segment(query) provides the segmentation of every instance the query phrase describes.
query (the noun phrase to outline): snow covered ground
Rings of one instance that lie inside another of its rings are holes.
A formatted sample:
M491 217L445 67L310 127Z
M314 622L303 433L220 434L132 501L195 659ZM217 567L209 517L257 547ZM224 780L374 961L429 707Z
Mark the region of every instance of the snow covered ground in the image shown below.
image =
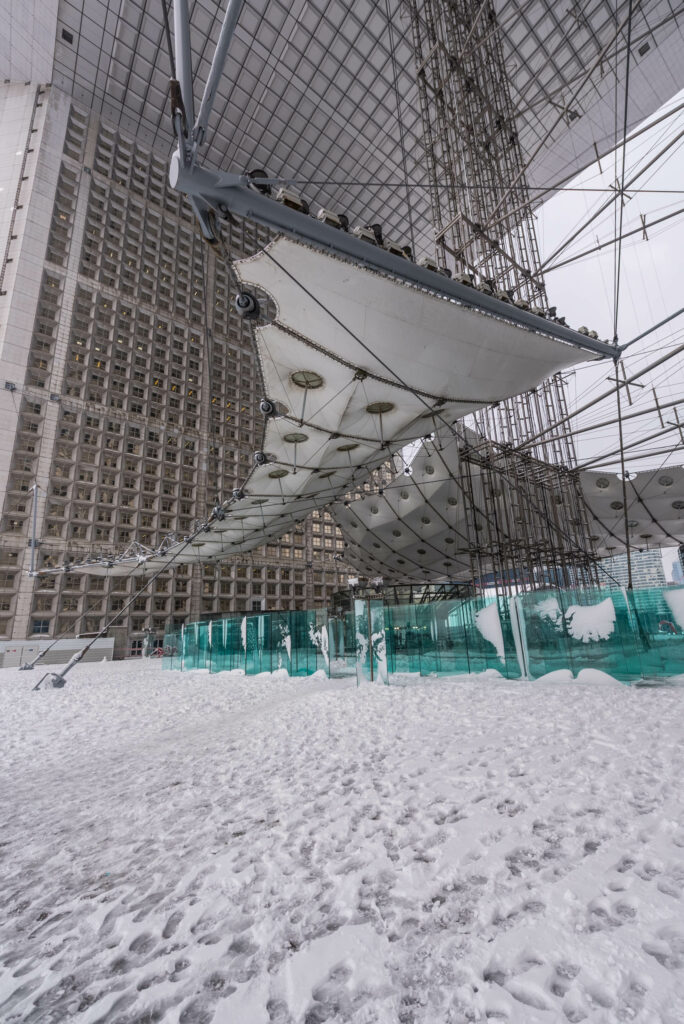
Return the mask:
M512 683L491 678L416 681L404 687L356 686L353 681L162 672L156 662L78 666L64 691L30 692L39 674L0 671L0 1021L48 1022L286 1024L440 1024L476 1021L518 1024L576 1021L681 1024L684 1020L684 756L683 689L630 689L608 681Z

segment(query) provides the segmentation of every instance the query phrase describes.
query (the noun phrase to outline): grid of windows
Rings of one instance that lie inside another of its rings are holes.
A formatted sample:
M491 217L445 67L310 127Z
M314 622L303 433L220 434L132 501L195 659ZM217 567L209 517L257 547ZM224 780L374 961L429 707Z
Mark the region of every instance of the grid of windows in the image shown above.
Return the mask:
M257 408L261 394L249 326L232 309L229 272L218 256L201 242L189 206L168 187L165 163L101 123L90 127L72 110L61 163L7 497L3 511L0 539L18 551L30 535L32 486L49 447L49 477L41 481L38 565L54 566L121 551L134 541L154 549L169 532L181 538L247 475L262 420ZM328 513L321 512L276 542L256 551L240 564L178 566L137 598L138 580L82 576L68 572L36 581L25 631L54 634L94 632L133 599L119 623L122 635L148 628L158 633L168 624L260 608L298 608L326 602L344 579L338 569L343 543ZM250 254L268 242L265 230L247 224L231 226L228 246L234 255ZM10 629L20 575L0 564L0 628ZM82 222L77 251L71 252L79 205ZM85 151L94 153L92 168L83 169ZM48 430L45 409L54 401Z

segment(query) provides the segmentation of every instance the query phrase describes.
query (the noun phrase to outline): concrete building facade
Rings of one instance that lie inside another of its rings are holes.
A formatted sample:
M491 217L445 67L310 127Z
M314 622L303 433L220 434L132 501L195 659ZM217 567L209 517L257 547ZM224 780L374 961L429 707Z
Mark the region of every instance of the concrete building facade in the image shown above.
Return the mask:
M251 462L261 427L259 372L249 326L233 309L231 274L221 254L203 243L189 207L167 184L166 156L138 145L52 87L6 84L0 88L0 121L8 144L0 162L0 243L4 252L0 291L0 490L3 500L0 528L0 636L69 635L97 630L141 585L135 578L108 579L68 572L68 564L90 556L120 552L136 542L154 550L169 533L182 537L242 480ZM328 513L318 511L291 535L224 564L177 566L140 595L116 628L118 652L138 647L145 628L160 634L167 625L261 608L298 608L323 604L346 579L340 565L343 543ZM227 241L231 257L253 253L268 240L264 230L245 223L232 225ZM65 565L65 572L33 581L27 574L33 557L36 567ZM32 549L34 484L37 488L36 547Z

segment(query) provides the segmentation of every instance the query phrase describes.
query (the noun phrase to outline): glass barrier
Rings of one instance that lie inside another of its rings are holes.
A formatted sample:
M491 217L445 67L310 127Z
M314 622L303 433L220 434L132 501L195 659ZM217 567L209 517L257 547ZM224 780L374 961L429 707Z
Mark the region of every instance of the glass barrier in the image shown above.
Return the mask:
M209 668L211 652L210 645L210 623L206 622L186 624L182 632L182 668L188 670Z
M638 633L636 622L625 591L619 589L588 588L573 590L551 590L523 594L518 599L522 608L524 643L528 674L532 679L559 669L570 669L575 676L583 669L597 669L625 682L639 680L642 674Z
M421 675L421 637L416 612L420 605L400 605L385 608L386 620L387 650L388 671L392 675Z
M176 647L178 652L165 658L164 667L181 667L187 670L208 668L213 672L240 670L251 675L283 668L292 676L308 676L320 669L330 676L330 652L327 611L320 610L256 613L203 623L193 623L185 626L181 634L169 634L169 650Z
M247 614L210 622L193 623L164 635L163 668L223 671L239 669L250 675L284 668L291 676L307 676L321 669L329 676L356 675L358 683L390 681L391 677L468 674L494 669L507 678L537 678L555 670L569 670L576 676L582 669L597 669L622 681L661 680L684 675L684 586L633 590L595 588L528 592L511 598L481 597L385 607L381 599L356 599L353 610L330 617L325 609Z
M245 652L242 640L242 623L244 619L235 617L212 622L212 643L210 671L215 672L241 670L245 670Z
M385 608L388 662L390 673L426 675L457 675L495 669L507 678L518 678L521 674L514 641L507 600L493 598L471 598Z
M646 588L626 592L635 618L641 652L641 670L644 678L659 680L679 675L684 676L684 587L672 588Z
M181 634L173 631L165 633L162 646L162 668L180 670L182 667L181 642Z
M355 600L354 610L356 650L356 667L357 685L370 683L388 684L388 632L386 628L385 608L381 600L363 598Z
M328 617L328 633L330 668L330 677L343 677L356 675L356 652L355 617L352 611Z

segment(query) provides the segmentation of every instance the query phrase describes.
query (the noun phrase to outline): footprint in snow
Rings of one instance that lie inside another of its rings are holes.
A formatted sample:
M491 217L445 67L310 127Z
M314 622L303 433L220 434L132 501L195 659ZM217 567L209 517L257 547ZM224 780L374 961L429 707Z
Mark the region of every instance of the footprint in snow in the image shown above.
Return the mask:
M518 847L507 854L505 858L506 863L511 875L520 876L524 873L535 872L539 870L540 865L539 854L537 850L527 847Z
M524 804L515 801L514 799L507 798L497 803L496 808L497 812L508 817L513 817L524 811L526 808Z
M681 899L682 895L682 888L669 878L665 877L658 880L657 886L658 890L663 893L676 899Z
M133 940L128 947L130 952L144 954L150 951L156 945L156 940L151 934L143 932L134 939Z
M166 939L171 938L175 933L182 919L183 915L181 911L174 911L168 919L162 932L162 937Z
M200 998L194 998L183 1009L178 1017L179 1024L210 1024L214 1018L214 1009L206 1002Z
M645 996L653 986L653 980L648 974L632 972L626 978L618 993L615 1009L616 1020L633 1020L637 1018L643 1008Z
M655 939L643 943L642 947L647 954L651 956L667 970L678 970L684 968L684 929L677 926L667 926L660 929L656 934Z
M511 978L506 982L505 987L508 992L519 1002L530 1007L541 1010L550 1010L554 1009L554 1005L541 986L527 980L516 978Z

